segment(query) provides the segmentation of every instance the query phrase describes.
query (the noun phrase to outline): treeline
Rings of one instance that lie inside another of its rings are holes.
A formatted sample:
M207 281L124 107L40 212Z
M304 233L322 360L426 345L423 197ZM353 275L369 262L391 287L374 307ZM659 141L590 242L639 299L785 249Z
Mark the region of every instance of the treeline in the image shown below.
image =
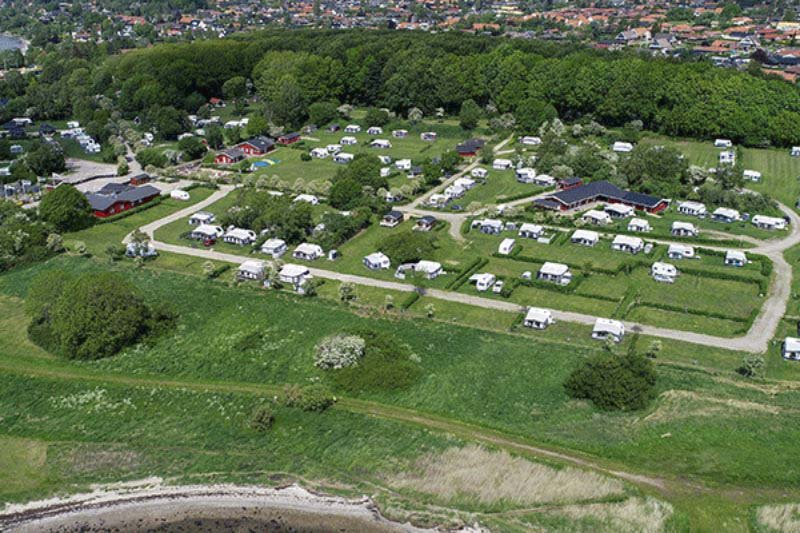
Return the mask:
M708 138L723 136L747 145L800 145L800 93L795 86L775 78L714 67L709 63L649 58L630 52L605 52L535 41L494 38L457 33L435 34L383 31L358 31L273 30L229 39L160 46L111 57L97 64L89 60L66 62L60 71L51 61L47 72L59 75L59 87L47 87L61 105L42 100L43 83L17 84L15 94L20 95L20 89L31 89L36 109L47 109L49 118L70 110L69 93L61 84L78 85L79 95L88 89L110 97L126 117L145 116L157 109L174 109L183 113L195 113L210 96L224 97L223 84L235 76L248 78L272 121L294 127L308 118L309 106L320 100L386 108L405 116L414 106L429 114L442 107L447 113L457 113L465 101L472 100L492 114L509 116L519 132L529 132L554 112L565 121L589 117L610 127L641 120L645 128L674 135ZM90 65L90 72L74 72Z

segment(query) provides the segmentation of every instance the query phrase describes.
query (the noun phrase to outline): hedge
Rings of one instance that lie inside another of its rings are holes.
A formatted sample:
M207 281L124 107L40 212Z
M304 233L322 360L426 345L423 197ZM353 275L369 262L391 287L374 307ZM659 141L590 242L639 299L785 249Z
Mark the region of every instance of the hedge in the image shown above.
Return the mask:
M419 300L420 296L419 291L413 291L408 295L400 305L401 310L406 310Z
M488 259L479 257L476 258L461 270L458 276L449 281L445 287L447 290L456 290L462 286L474 272L488 263Z

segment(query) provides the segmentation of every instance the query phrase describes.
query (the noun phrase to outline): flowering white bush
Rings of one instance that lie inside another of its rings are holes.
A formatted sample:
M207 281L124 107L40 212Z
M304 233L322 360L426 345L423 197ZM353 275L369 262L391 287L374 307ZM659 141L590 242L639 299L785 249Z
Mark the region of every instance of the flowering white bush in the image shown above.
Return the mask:
M364 354L365 344L365 340L358 336L352 335L337 334L325 338L316 346L315 365L320 368L325 369L339 369L357 365L359 361Z

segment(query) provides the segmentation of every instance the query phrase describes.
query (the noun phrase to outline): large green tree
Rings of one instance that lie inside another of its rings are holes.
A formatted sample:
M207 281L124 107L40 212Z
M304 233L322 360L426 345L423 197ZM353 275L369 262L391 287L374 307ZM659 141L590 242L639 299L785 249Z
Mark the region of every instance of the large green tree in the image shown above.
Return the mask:
M60 231L76 231L91 226L94 221L93 212L86 196L71 185L63 184L44 194L39 205L39 213L42 219L51 224Z

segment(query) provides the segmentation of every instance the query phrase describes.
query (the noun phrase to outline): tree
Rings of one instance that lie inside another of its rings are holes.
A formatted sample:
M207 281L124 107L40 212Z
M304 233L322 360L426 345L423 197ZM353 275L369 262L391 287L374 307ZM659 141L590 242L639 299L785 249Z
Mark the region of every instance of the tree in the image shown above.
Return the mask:
M345 301L349 301L355 298L355 287L352 283L346 282L342 282L338 289L340 300Z
M337 104L333 102L317 102L310 105L309 110L309 121L313 124L317 125L321 127L334 121L338 117Z
M390 118L388 113L384 110L375 108L370 108L367 112L365 118L365 122L369 127L376 126L380 127L384 126L388 123Z
M224 141L222 129L218 126L214 125L210 125L205 128L205 137L209 147L213 149L221 149L224 145Z
M234 76L225 82L222 87L222 93L224 98L230 102L234 103L237 108L240 108L241 102L247 95L247 81L245 77L241 76Z
M268 134L270 130L270 125L264 116L260 114L254 114L249 117L248 123L245 128L247 137L253 137Z
M115 272L83 273L73 279L62 278L55 289L49 290L48 300L55 303L29 307L28 312L32 316L31 331L36 333L34 340L48 339L51 343L44 348L51 349L69 358L82 359L96 359L113 355L121 349L139 340L157 326L162 327L169 324L174 318L165 313L151 310L139 295L134 286Z
M201 158L207 151L205 144L197 137L192 136L190 137L185 137L178 142L178 148L183 154L185 160L192 160Z
M162 150L157 148L146 148L137 152L135 157L137 162L143 167L153 166L160 168L166 167L169 163L168 159Z
M399 264L416 262L428 257L433 253L434 249L433 237L426 233L407 230L402 232L394 233L383 240L378 247L380 251L387 255L394 263Z
M637 410L645 408L655 395L656 373L651 361L636 353L628 353L620 355L607 351L592 356L581 363L570 375L564 385L568 394L574 398L591 400L597 407L606 410Z
M42 219L53 225L58 231L65 232L75 231L86 228L92 225L94 221L93 211L86 196L71 185L63 184L44 195L39 205L39 213Z
M539 98L529 98L522 101L516 109L514 113L516 120L517 129L522 133L530 134L537 131L541 125L558 117L558 114L554 106L546 101Z
M459 115L459 123L462 128L466 130L473 130L477 125L482 113L481 109L474 101L470 99L463 102L461 108Z
M66 170L66 166L63 151L59 145L45 142L39 144L25 156L25 163L30 169L34 173L38 176L49 176L55 172L62 172Z
M146 124L154 129L157 137L163 139L175 139L180 134L186 131L188 123L187 114L171 106L165 106L163 107L154 107L147 115Z
M273 426L275 418L272 408L267 405L259 405L254 410L250 419L250 428L258 432L266 432Z

